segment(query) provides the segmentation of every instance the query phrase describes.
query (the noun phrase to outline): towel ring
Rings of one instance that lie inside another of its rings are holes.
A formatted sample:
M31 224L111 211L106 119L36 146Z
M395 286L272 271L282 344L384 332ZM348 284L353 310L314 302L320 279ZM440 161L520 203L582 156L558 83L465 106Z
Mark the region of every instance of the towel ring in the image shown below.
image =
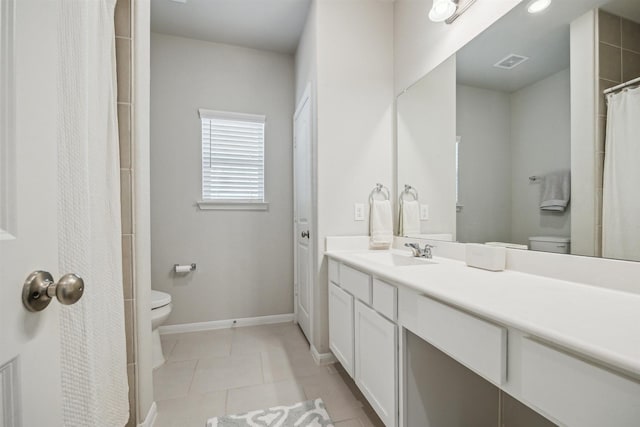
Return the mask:
M404 190L402 192L400 196L400 200L402 203L405 199L404 198L405 195L410 195L412 196L414 201L418 201L419 198L418 193L416 189L410 185L405 184L404 186Z
M390 193L388 188L383 185L379 183L377 183L375 187L371 192L369 196L369 203L372 204L374 200L374 196L381 194L384 198L384 200L389 200L390 198Z

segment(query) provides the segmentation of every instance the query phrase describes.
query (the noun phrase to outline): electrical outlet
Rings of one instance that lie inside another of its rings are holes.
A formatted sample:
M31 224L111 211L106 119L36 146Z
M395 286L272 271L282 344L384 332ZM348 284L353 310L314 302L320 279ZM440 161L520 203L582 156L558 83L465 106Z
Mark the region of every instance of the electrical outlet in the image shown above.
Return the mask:
M354 220L357 221L364 221L365 219L365 209L364 204L360 204L356 203L355 205L354 203Z
M428 205L424 204L421 204L420 207L420 220L428 220L429 218L429 210Z

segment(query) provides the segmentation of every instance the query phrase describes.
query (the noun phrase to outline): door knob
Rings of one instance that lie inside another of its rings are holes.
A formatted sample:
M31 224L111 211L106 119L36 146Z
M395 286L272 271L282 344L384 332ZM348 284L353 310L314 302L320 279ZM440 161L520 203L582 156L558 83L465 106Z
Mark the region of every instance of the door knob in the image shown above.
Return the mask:
M303 231L301 234L301 237L304 238L309 238L310 236L308 229L307 231Z
M75 274L70 273L61 277L59 281L55 283L50 273L45 271L35 271L27 277L23 287L22 297L23 303L27 310L34 312L41 311L47 307L55 295L59 302L65 305L70 305L75 303L82 297L84 290L84 282L82 278Z

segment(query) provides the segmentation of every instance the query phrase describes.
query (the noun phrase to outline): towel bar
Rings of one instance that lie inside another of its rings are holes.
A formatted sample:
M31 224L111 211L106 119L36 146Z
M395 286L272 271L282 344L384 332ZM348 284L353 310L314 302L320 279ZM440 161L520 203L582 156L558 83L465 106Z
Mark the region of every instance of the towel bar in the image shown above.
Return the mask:
M389 189L385 186L379 183L377 183L375 187L371 192L369 196L369 203L372 204L374 199L374 196L378 194L382 194L384 198L384 200L389 200L390 198L390 194Z
M400 201L403 202L404 200L404 195L411 195L416 202L419 198L418 193L416 189L410 185L404 184L404 189L400 196Z

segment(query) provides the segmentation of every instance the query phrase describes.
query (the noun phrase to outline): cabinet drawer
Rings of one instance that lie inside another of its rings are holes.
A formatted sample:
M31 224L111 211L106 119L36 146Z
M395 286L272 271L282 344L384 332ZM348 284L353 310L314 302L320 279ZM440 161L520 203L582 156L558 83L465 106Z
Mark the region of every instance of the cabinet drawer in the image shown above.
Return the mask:
M330 281L334 283L339 285L340 284L339 273L339 269L340 265L339 262L332 259L329 260L328 272L328 276Z
M413 332L456 360L498 385L503 384L506 380L506 369L507 333L506 329L470 315L424 296L418 296L416 303L417 313L415 325L410 328Z
M640 383L574 357L532 340L524 339L522 347L522 396L526 401L566 426L593 427L611 426L628 427L640 425Z
M378 279L374 278L372 288L372 304L373 308L383 315L392 320L397 321L397 288Z
M343 264L340 267L340 286L359 299L367 304L371 305L371 276L368 275Z

